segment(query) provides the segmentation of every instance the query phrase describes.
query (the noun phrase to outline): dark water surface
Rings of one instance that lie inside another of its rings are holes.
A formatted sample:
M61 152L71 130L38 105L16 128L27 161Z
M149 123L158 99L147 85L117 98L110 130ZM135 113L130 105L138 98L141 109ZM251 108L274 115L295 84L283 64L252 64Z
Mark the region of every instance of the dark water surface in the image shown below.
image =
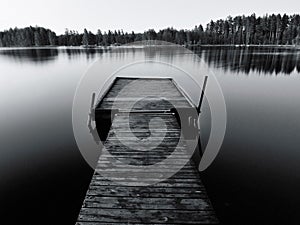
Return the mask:
M167 49L159 52L145 49L122 49L113 53L92 49L0 49L0 207L1 224L74 224L79 211L93 172L81 156L73 136L72 125L72 101L78 81L90 64L97 60L106 65L117 66L120 61L125 61L162 58L182 64L190 65L195 70L207 65L220 83L225 99L227 111L227 129L222 147L215 161L202 175L207 190L219 218L225 224L299 224L300 196L300 99L300 51L292 49L256 48L234 48L208 47L195 50L203 61L192 61L190 54L177 54ZM202 115L201 133L204 145L209 135L209 105L205 102Z

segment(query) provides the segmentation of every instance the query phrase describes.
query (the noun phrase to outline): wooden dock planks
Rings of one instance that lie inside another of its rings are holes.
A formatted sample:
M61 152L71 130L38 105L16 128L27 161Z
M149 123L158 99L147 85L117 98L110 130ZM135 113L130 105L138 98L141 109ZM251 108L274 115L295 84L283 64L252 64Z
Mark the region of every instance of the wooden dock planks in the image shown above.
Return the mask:
M101 109L108 109L129 110L168 110L172 107L191 107L191 103L187 101L187 98L177 89L175 85L171 79L150 79L142 78L138 79L128 78L119 78L115 80L115 81L109 92L104 97L100 103L101 103L98 108ZM128 108L133 102L135 103L133 108Z
M169 100L174 100L179 106L191 107L191 103L187 100L170 79L134 79L118 78L98 105L102 109L115 109L119 111L114 118L106 139L102 153L98 161L97 166L78 217L77 225L108 224L214 224L219 223L217 219L195 165L188 157L185 140L180 138L181 130L177 120L171 112L163 110L170 110ZM136 112L129 115L126 111L133 109L127 107L135 101L140 101L133 108ZM124 91L124 86L130 86L130 82L135 82L134 89L128 88ZM165 112L149 112L148 110L161 110ZM164 161L172 155L172 161ZM160 179L168 174L167 180ZM155 167L156 163L160 163L160 167ZM180 166L184 161L184 167Z

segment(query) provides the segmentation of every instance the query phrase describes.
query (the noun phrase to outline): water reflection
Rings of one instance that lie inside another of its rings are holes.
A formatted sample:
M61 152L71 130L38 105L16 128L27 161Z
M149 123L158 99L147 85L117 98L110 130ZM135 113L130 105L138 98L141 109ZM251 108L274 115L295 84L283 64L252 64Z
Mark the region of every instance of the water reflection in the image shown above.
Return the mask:
M300 51L296 49L291 48L287 48L261 47L204 47L200 48L192 49L197 52L201 58L203 58L208 65L216 68L220 68L224 69L224 71L243 72L247 74L252 71L265 74L277 74L281 73L288 74L292 73L295 69L300 73Z
M260 74L280 74L278 73L290 74L295 70L300 73L300 50L291 48L257 47L203 47L191 49L195 52L211 67L224 69L224 71L241 72L248 74L252 71L257 72ZM53 61L57 59L60 53L67 55L69 60L75 59L84 55L89 60L94 59L106 52L110 52L114 54L109 55L114 58L125 58L128 54L133 55L136 53L143 53L146 59L156 59L154 58L165 56L172 60L175 55L187 54L187 51L181 51L172 51L172 46L170 47L123 48L112 49L88 48L90 49L79 48L34 48L12 49L0 49L0 55L14 60L18 62L24 62L45 63Z
M242 72L248 74L252 71L261 74L277 74L281 73L286 74L290 74L295 70L300 73L300 50L292 48L272 47L221 47L217 46L213 47L209 47L193 48L192 51L196 53L212 68L220 68L225 71L229 71L237 73ZM152 60L159 59L162 57L168 59L169 61L173 61L175 57L189 57L184 55L192 54L184 49L172 46L147 46L143 48L119 48L111 50L110 58L126 58L129 54L131 57L137 53L144 55L145 59Z
M7 57L16 61L24 61L39 62L43 62L52 61L56 59L58 55L58 49L54 48L50 49L32 48L25 48L21 49L6 49L0 50L0 55Z
M74 59L82 56L83 55L88 59L93 59L97 56L105 52L109 51L109 49L87 48L89 49L79 48L13 48L11 49L7 48L3 48L5 49L0 49L0 55L13 60L17 62L25 62L42 63L46 63L51 62L57 60L58 57L60 53L65 54L67 55L69 60L73 60Z
M60 52L68 55L68 57L70 60L74 59L83 55L85 55L87 59L95 59L97 55L98 56L105 52L108 52L109 50L109 49L91 48L67 48L63 49L60 49Z

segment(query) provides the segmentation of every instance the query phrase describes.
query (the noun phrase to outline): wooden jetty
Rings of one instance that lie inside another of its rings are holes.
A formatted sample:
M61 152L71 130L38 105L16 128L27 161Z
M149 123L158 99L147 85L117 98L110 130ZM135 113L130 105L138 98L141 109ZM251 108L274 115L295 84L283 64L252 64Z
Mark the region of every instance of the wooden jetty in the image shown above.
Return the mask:
M218 221L201 180L196 166L187 153L187 146L185 138L180 138L182 134L182 124L175 111L174 107L180 110L186 109L188 113L191 108L195 110L195 107L184 93L171 78L144 78L140 79L132 78L116 78L95 108L95 116L97 129L100 137L104 142L104 147L98 161L97 166L78 217L76 224L81 225L108 224L217 224ZM172 162L164 162L170 155L174 158ZM165 123L164 127L161 121L153 120L158 117ZM179 168L178 164L185 162L184 166ZM159 167L155 166L158 162L162 162ZM160 179L168 174L167 179ZM121 164L116 163L121 160Z

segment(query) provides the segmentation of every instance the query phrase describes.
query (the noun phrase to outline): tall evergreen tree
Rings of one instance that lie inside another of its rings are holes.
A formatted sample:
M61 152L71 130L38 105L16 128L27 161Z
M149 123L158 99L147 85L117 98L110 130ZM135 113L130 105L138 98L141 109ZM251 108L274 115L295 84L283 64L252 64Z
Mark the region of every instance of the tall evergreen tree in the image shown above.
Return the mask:
M41 37L38 31L35 31L34 34L34 42L35 46L41 46Z
M103 41L103 37L102 33L100 29L98 29L97 34L97 45L100 45L98 46L102 45Z
M82 43L84 46L88 46L89 44L89 35L86 29L84 29L84 31L82 39Z

